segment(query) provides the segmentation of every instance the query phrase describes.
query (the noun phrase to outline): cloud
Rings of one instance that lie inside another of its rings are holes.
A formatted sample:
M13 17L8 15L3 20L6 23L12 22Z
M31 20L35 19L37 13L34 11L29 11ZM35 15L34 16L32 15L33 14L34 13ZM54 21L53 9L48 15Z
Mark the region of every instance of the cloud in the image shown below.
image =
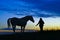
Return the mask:
M31 3L35 5L35 8L42 10L43 10L51 12L59 12L60 14L60 0L25 0L25 2Z
M52 17L57 16L55 17L60 17L60 0L0 0L0 11L4 12L9 12L14 14L15 15L29 15L41 17ZM0 12L0 13L1 13L2 12Z
M18 11L25 8L31 8L33 5L25 2L23 1L11 0L4 0L6 1L2 0L4 1L0 1L0 10L7 11Z
M59 17L60 14L57 14L53 12L52 14L52 12L48 12L35 9L33 9L28 11L26 10L22 12L17 12L16 14L14 13L16 15L20 15L18 16L23 15L31 15L37 17Z

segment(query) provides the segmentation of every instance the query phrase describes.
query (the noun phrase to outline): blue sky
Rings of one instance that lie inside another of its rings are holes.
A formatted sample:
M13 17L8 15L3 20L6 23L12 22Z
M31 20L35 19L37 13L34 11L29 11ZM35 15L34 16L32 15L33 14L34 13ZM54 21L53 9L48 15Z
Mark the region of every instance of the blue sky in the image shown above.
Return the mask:
M14 13L16 15L31 15L39 17L51 17L55 16L59 17L60 15L60 0L0 0L0 11L3 12ZM1 14L1 13L0 12L0 14Z
M0 28L4 28L4 24L7 27L7 23L6 23L8 18L10 18L10 17L22 17L22 16L26 16L26 15L32 15L33 17L37 17L37 18L35 18L35 21L36 21L35 24L29 22L27 26L31 25L30 26L32 25L33 26L36 24L36 22L38 22L40 17L43 17L44 20L45 21L46 25L50 25L51 24L53 26L52 24L54 23L54 25L60 26L59 24L60 24L59 22L59 19L60 19L60 0L0 0L0 25L1 27ZM55 22L57 23L55 24ZM45 18L47 18L45 19ZM48 21L48 20L50 20ZM50 24L49 23L50 22ZM38 20L38 21L37 21ZM33 25L32 24L33 24ZM29 28L29 27L28 27ZM31 27L32 28L32 27Z

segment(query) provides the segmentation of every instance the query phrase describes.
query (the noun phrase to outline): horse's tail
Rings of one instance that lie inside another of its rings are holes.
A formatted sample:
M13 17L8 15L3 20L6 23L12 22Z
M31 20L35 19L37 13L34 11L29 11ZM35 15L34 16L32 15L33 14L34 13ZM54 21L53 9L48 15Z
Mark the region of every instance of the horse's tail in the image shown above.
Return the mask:
M10 19L8 19L7 22L8 28L10 28Z

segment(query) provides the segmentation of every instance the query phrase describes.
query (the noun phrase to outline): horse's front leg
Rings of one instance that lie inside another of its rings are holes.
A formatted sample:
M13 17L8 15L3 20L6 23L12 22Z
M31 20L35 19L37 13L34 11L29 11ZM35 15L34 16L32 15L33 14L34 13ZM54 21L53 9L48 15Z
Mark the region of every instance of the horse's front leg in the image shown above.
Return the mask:
M13 28L14 33L15 31L16 26L12 26Z
M23 33L25 30L25 25L23 28Z

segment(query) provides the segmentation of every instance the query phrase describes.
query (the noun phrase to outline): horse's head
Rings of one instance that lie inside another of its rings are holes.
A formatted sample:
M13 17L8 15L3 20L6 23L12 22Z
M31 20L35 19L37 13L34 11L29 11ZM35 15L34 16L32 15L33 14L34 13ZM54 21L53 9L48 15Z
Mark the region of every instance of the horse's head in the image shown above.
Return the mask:
M29 16L29 20L33 22L34 24L34 20L32 16Z

